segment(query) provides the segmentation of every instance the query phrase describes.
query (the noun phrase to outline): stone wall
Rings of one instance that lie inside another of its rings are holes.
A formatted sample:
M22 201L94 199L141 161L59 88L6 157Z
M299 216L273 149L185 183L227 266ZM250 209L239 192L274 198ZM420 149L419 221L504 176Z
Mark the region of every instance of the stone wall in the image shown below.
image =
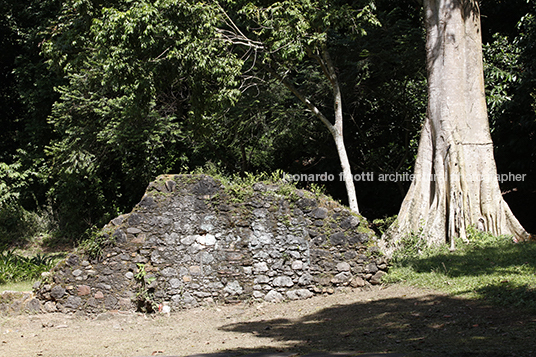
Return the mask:
M74 311L81 310L92 313L107 310L122 310L139 309L144 311L169 310L214 302L233 302L256 299L275 302L287 299L305 299L315 294L328 293L345 286L361 288L380 283L380 279L387 269L387 262L378 251L374 235L363 218L352 213L346 208L322 195L317 195L283 184L279 185L256 183L250 186L225 186L211 177L203 175L161 176L149 185L142 199L132 212L115 218L102 230L100 238L104 247L98 256L92 258L81 252L71 255L54 269L35 289L46 311Z

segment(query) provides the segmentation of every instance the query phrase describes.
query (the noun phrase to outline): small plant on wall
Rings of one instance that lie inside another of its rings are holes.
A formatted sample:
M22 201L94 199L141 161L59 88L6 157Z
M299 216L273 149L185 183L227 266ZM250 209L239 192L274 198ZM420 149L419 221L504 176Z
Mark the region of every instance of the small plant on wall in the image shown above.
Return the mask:
M150 313L158 311L158 305L154 299L154 288L150 286L156 279L155 277L148 276L145 268L145 264L137 264L138 268L138 272L134 276L138 284L136 296L136 302L138 310L146 313Z

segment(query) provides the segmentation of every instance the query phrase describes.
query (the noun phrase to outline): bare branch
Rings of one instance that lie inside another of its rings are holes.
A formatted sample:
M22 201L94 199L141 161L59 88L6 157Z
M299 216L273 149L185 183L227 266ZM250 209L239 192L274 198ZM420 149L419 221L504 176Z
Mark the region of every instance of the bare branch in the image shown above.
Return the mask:
M264 47L262 43L257 41L254 41L248 38L238 27L227 13L221 6L218 1L214 1L226 19L225 22L233 31L226 30L222 29L217 29L217 31L233 44L238 44L250 47L258 48L260 49Z
M241 45L257 49L264 49L262 42L252 40L244 36L240 35L228 30L217 28L216 31L221 35L223 39L235 45Z
M170 46L154 59L150 60L150 62L155 62L157 61L168 52L171 48L171 46Z
M277 79L287 87L302 103L304 103L311 112L324 123L332 135L336 135L335 127L331 123L317 107L307 98L291 83L286 79L277 73L274 69L269 66L265 66L268 71Z

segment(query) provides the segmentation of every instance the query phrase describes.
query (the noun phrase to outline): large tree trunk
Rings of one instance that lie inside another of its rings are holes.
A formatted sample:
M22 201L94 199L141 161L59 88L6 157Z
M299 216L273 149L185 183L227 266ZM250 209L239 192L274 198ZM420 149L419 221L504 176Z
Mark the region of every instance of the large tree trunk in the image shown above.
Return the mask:
M482 51L479 8L476 0L424 0L426 34L428 76L428 93L429 99L427 115L421 135L413 182L402 204L397 221L390 229L385 238L387 252L392 251L400 240L407 234L420 232L430 245L450 242L453 249L455 237L465 238L467 227L471 225L495 235L512 235L518 240L525 240L529 236L519 223L502 197L498 182L486 109L482 61Z

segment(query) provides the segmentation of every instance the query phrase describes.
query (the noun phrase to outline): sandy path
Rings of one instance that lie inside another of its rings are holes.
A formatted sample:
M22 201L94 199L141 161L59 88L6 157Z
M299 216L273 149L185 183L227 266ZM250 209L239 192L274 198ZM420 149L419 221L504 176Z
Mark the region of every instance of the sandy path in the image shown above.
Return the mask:
M227 352L238 353L272 351L307 353L318 351L359 353L388 351L409 353L415 355L441 355L453 350L450 346L456 345L455 351L486 350L495 351L507 343L513 346L500 355L513 355L521 348L519 343L535 334L536 318L527 315L512 320L509 313L502 310L491 316L489 308L424 290L395 285L387 288L373 291L355 291L278 304L246 304L230 306L214 306L176 312L169 315L148 316L136 313L108 313L92 317L57 314L19 315L1 318L0 328L0 356L149 356L153 355L182 356L204 353ZM522 349L526 356L534 355L527 348ZM519 329L511 328L521 321Z

